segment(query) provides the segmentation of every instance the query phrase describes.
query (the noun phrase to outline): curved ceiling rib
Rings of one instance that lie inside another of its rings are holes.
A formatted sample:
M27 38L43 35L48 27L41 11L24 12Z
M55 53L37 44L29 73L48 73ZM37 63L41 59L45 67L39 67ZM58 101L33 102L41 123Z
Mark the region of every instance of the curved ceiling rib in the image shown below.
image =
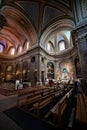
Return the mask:
M26 40L27 41L30 43L30 47L33 47L31 46L39 44L38 41L39 41L42 45L46 37L49 37L50 34L62 26L66 27L67 25L70 29L72 27L71 23L69 24L69 22L72 22L73 24L72 20L71 20L68 22L66 22L68 18L72 17L73 20L72 12L68 5L70 3L66 2L68 3L64 6L63 1L64 0L51 0L51 2L49 2L49 0L28 0L4 0L2 1L0 7L2 8L0 9L3 14L5 14L7 22L3 28L0 32L0 40L6 40L7 46L13 46L17 49L20 45L23 46L24 46ZM37 28L37 32L32 20L32 19L35 20ZM58 19L60 19L60 15L63 19L65 18L65 21L61 20ZM34 7L37 6L35 9L31 7ZM66 8L64 10L63 6L64 7ZM38 37L38 33L39 31L39 35ZM36 13L35 11L36 8ZM66 18L64 17L66 16ZM70 27L69 26L70 25Z

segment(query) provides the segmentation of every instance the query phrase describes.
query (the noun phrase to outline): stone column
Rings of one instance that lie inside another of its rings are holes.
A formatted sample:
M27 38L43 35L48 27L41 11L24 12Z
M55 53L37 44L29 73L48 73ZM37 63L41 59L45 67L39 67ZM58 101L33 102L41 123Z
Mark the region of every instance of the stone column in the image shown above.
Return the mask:
M4 81L6 77L5 68L6 70L6 66L3 62L1 65L1 81Z
M54 61L54 79L58 80L57 79L57 75L58 65L57 61Z
M16 69L16 65L14 61L13 66L13 79L15 83L16 75L15 76Z
M31 60L29 56L28 61L28 81L30 81L30 66Z
M21 60L20 63L20 79L22 82L22 78L23 74L21 73L23 73L22 69L23 65L23 60Z
M86 94L87 92L87 34L83 36L79 36L81 37L77 39L77 41L78 53L81 65L82 74L83 78L83 84Z
M35 65L36 63L37 73L37 84L40 85L41 85L42 81L41 83L41 68L40 70L41 66L40 68L41 62L41 58L40 54L38 54L34 57L36 57L36 61Z
M80 60L82 72L83 76L87 78L87 36L85 36L78 39L78 52Z

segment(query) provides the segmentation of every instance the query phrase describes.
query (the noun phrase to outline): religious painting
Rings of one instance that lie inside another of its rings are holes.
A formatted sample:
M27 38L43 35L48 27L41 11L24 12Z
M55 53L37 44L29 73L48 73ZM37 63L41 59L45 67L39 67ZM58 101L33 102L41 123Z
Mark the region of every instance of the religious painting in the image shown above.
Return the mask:
M72 79L73 81L74 75L74 67L72 61L68 60L70 61L64 61L60 63L59 68L60 71L57 72L59 73L58 76L60 76L56 79L67 79L65 80L69 79Z
M21 73L20 64L17 64L16 67L16 79L20 79L21 77Z
M8 65L6 68L6 80L8 80L8 81L12 79L13 66L12 65Z
M49 78L54 79L54 64L52 62L48 62L47 67L47 78L49 79L51 79Z
M28 62L26 61L24 62L23 63L22 71L23 77L25 80L27 78L28 68Z
M81 76L81 67L80 63L79 58L76 58L75 61L75 65L76 73L77 77Z

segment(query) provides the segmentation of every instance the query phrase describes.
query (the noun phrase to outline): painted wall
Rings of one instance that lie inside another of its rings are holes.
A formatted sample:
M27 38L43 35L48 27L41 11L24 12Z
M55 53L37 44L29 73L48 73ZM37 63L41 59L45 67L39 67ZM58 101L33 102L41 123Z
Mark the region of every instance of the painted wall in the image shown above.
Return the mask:
M59 80L73 80L75 77L75 72L73 62L70 60L66 61L64 61L60 63L57 69L56 74L56 79Z

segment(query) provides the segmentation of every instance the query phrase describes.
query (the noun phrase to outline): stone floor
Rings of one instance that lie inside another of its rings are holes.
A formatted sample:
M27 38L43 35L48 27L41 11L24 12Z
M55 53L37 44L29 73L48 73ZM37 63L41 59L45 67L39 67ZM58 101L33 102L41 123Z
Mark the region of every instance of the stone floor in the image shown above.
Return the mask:
M4 114L3 111L10 108L15 106L17 101L17 95L11 96L5 96L0 94L0 130L21 130L23 129L18 126L17 125L17 124Z

